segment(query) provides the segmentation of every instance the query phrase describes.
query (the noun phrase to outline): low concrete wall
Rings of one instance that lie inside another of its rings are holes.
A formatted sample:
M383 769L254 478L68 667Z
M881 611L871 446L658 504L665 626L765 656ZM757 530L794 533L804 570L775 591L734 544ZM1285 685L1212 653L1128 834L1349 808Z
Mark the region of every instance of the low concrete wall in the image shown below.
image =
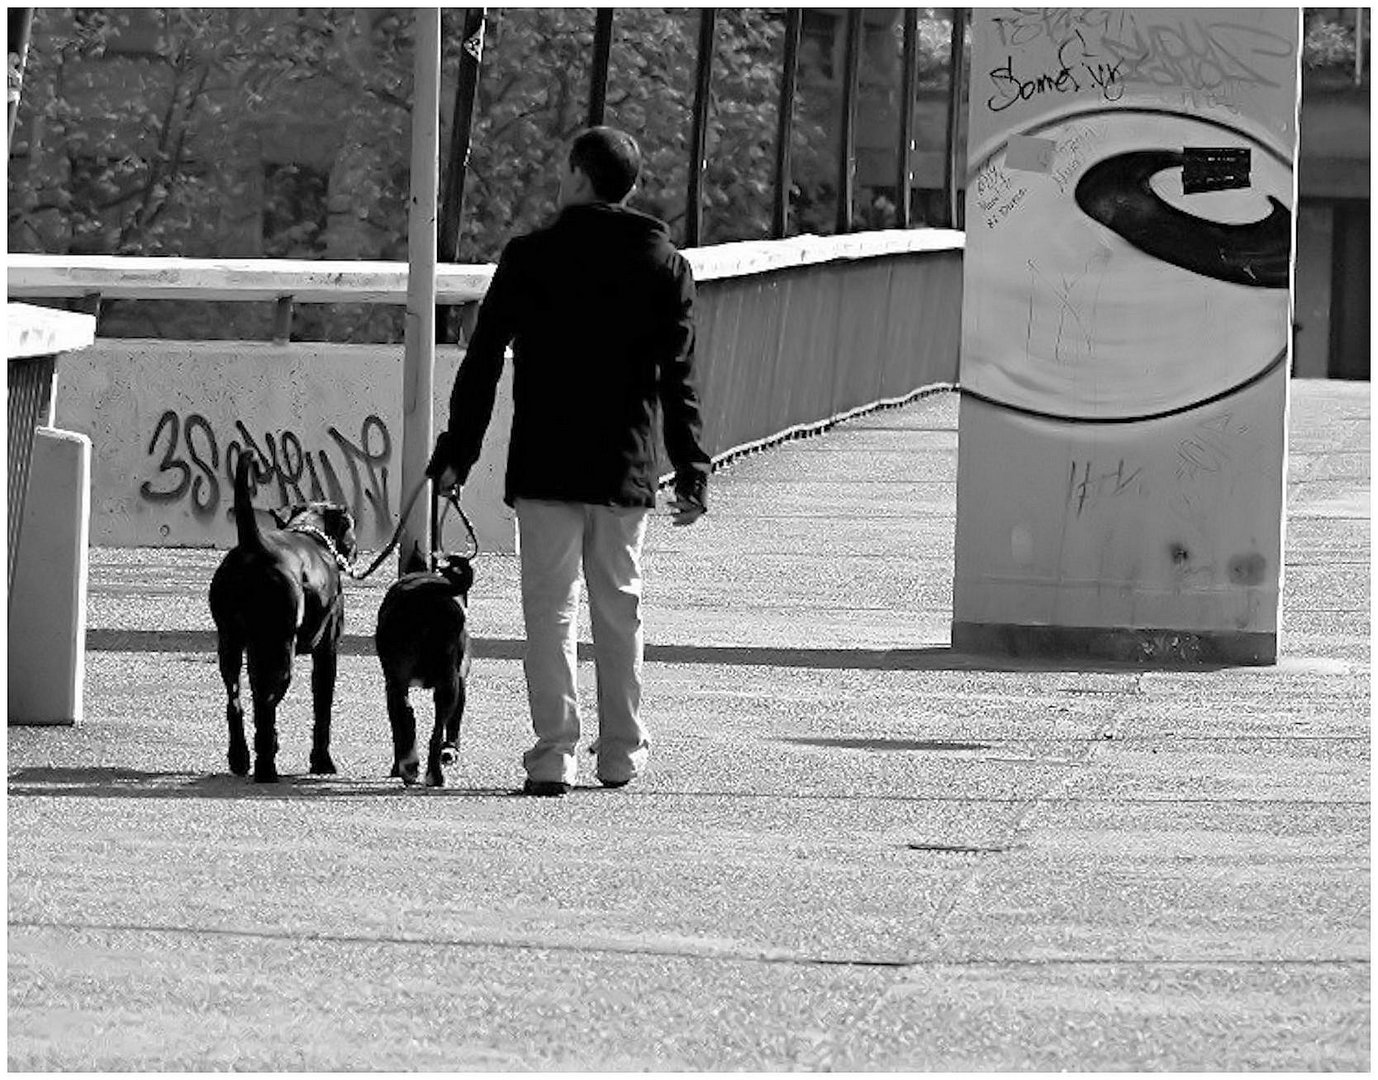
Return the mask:
M274 466L254 503L266 509L309 498L333 498L352 506L362 547L377 551L392 533L399 508L402 346L104 339L64 363L57 391L56 424L89 435L93 445L91 542L107 546L231 546L230 447L254 447ZM956 384L960 336L961 235L934 231L724 245L686 252L700 283L698 364L708 450L716 456L935 384ZM514 548L513 513L501 502L511 405L509 365L479 463L464 490L464 505L487 552ZM437 348L434 417L442 427L461 349ZM446 530L447 547L461 544L457 522Z
M93 445L91 543L100 546L232 546L236 532L231 515L231 447L254 448L272 464L270 473L254 497L257 506L272 509L307 499L328 498L348 504L355 514L360 546L377 551L391 536L400 506L401 394L403 346L103 339L84 352L65 358L57 385L57 424L89 435ZM464 493L464 504L486 550L511 550L512 516L500 499L505 438L491 437ZM435 417L441 425L448 411L448 395L462 352L453 346L437 348ZM495 437L510 421L510 378L504 378L494 419Z

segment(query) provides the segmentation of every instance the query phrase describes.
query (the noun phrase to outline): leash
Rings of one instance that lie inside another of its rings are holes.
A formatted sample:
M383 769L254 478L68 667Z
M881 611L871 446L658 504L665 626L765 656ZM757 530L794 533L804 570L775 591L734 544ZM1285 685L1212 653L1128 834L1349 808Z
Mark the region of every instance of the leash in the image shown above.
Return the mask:
M350 567L347 572L353 580L364 580L373 573L397 546L406 522L423 488L429 481L428 477L423 476L410 493L399 516L398 523L385 547L381 550L372 563L362 573Z
M467 561L472 561L481 551L476 533L470 520L463 509L456 491L453 487L444 493L445 509L437 514L437 507L441 494L433 488L431 506L431 533L430 542L431 552L430 559L431 569L435 569L436 557L445 515L452 508L458 513L468 533L472 552L462 557Z
M400 540L403 529L425 485L430 482L430 478L423 476L410 493L399 515L398 523L386 545L364 571L358 571L348 565L337 555L343 569L353 580L360 581L369 577L396 548ZM442 495L433 485L431 496L429 545L431 549L427 566L434 571L436 564L436 548L444 515L439 512L438 504ZM451 506L457 511L468 532L473 552L467 558L471 559L479 553L480 548L475 531L470 520L460 504L458 496L454 489L449 489L443 496L446 503L446 513Z

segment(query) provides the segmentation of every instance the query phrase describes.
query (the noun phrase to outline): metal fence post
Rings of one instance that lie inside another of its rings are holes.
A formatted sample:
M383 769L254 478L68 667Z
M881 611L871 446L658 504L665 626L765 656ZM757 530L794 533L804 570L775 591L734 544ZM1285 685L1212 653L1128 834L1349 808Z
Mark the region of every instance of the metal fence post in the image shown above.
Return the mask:
M710 101L711 65L715 34L716 8L702 8L700 15L696 78L691 139L691 156L686 199L685 228L685 247L695 247L700 244L702 228L702 190L706 160L707 117Z
M913 8L905 8L903 15L903 68L901 80L900 130L898 143L896 221L897 228L909 228L911 224L913 124L916 66L918 50L918 10Z
M945 144L944 203L948 228L960 228L962 216L959 195L964 163L957 162L958 128L961 112L962 71L964 54L965 24L965 9L955 7L951 12L952 30L949 58L949 96Z
M451 263L457 262L468 161L472 136L472 123L481 63L486 12L485 8L464 9L463 35L448 158L440 205L437 241L437 261ZM449 307L437 309L435 329L437 343L449 339Z
M794 103L797 80L797 59L802 26L803 11L799 8L789 8L786 14L783 66L777 125L775 184L772 225L772 237L776 239L785 238L788 229L789 192L792 185L792 139Z
M593 59L592 63L588 117L588 127L604 124L614 11L610 8L598 8L596 12Z
M850 232L854 197L855 134L854 127L859 75L859 55L862 24L862 8L848 9L845 53L841 143L839 155L837 208L835 232L839 234Z

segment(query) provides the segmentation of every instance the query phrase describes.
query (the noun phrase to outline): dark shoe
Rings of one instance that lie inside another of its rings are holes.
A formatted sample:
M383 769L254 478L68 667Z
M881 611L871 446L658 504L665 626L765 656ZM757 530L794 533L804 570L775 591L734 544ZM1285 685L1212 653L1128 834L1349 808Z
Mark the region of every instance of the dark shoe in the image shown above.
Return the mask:
M616 780L600 779L601 786L611 789L617 789L627 786L631 780Z
M559 797L567 795L571 789L571 785L563 782L547 781L535 781L528 778L524 783L522 794L527 796L544 797Z

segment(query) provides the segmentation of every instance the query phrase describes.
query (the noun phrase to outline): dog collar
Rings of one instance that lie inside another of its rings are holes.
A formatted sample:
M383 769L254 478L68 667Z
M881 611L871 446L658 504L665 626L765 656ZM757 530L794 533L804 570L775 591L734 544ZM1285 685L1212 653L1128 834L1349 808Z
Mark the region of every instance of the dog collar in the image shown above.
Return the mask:
M323 544L331 554L339 568L346 573L352 573L352 563L340 553L332 539L322 530L313 525L302 524L300 525L288 525L287 530L310 536Z

